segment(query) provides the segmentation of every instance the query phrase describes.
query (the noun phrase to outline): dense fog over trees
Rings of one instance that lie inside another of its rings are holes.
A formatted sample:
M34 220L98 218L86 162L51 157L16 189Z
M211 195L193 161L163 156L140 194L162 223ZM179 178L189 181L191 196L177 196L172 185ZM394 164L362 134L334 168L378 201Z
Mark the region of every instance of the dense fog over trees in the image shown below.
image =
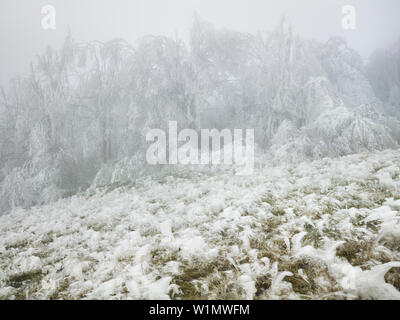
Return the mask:
M141 174L150 174L161 168L147 166L144 157L148 145L145 138L147 131L153 128L168 129L168 121L177 121L179 128L191 128L198 130L205 128L251 128L255 130L256 153L266 155L272 162L294 161L344 155L369 150L378 150L397 147L400 141L400 41L392 48L375 52L368 64L340 38L333 38L325 43L300 38L284 20L273 32L249 34L224 29L220 30L196 15L192 26L189 46L179 39L160 36L147 36L132 45L119 38L109 42L77 43L70 34L60 52L50 48L32 63L30 75L13 80L8 91L2 90L0 102L0 202L1 214L17 206L27 207L48 202L86 189L93 184L99 185L132 179Z

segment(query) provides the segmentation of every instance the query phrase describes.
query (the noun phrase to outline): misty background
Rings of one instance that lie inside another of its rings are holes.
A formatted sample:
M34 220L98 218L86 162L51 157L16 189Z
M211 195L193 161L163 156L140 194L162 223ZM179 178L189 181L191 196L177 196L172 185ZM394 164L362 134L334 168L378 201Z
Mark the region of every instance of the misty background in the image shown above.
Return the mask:
M259 30L273 30L279 22L282 15L286 16L293 26L295 32L305 37L325 41L332 36L340 36L366 60L376 48L385 48L394 43L399 35L400 25L400 2L396 0L304 0L300 1L286 0L277 1L273 0L113 0L2 0L0 4L0 85L6 86L11 77L28 73L30 63L37 54L43 53L47 46L61 48L69 29L76 41L107 41L117 37L122 38L132 44L140 37L149 34L176 37L188 41L194 11L219 28L231 28L238 31L254 33ZM41 8L49 3L57 9L57 29L45 31L41 26ZM354 5L357 11L357 30L343 30L341 25L343 5Z

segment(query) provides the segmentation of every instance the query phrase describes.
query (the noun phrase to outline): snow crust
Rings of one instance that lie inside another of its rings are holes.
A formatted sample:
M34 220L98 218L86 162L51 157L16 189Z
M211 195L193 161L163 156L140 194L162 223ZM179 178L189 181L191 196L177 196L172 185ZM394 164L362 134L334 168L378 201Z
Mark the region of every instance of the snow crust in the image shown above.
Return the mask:
M142 179L131 185L98 189L92 194L82 194L47 205L26 209L16 209L9 214L0 217L0 299L177 299L188 298L289 299L400 299L399 284L400 250L400 150L352 155L335 159L326 159L294 165L260 166L253 176L238 176L229 171L200 173L179 177L168 176Z

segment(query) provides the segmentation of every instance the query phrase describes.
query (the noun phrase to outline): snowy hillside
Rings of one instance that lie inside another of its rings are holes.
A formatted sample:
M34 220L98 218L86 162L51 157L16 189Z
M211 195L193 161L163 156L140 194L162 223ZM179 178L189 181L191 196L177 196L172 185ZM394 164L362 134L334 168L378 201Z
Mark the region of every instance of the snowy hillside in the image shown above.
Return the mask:
M400 81L398 49L378 55L367 66L359 54L349 47L344 40L335 37L323 42L301 38L284 19L273 31L251 34L218 28L195 15L188 43L176 38L160 36L146 36L131 44L121 39L117 39L103 43L96 41L81 43L68 36L61 50L49 49L32 63L31 73L10 83L10 90L0 92L0 215L18 207L26 208L51 202L86 189L90 186L136 179L140 173L155 173L159 168L146 167L145 155L148 145L145 138L149 130L156 128L167 130L169 121L177 121L179 129L190 128L199 132L203 129L253 129L260 156L267 154L277 163L342 156L361 152L398 148L400 141Z
M400 150L358 154L335 159L327 159L277 167L267 166L257 171L253 176L237 176L228 171L219 173L205 172L177 177L142 178L130 185L104 187L95 194L79 195L50 204L26 210L18 209L0 218L0 299L44 298L95 299L194 299L198 298L217 299L400 299Z

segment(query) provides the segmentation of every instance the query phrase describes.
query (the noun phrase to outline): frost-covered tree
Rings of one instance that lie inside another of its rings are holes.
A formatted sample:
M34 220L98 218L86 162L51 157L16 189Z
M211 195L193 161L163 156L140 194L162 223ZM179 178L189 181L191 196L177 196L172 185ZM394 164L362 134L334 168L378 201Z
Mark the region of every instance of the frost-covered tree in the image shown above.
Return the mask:
M60 51L49 48L32 63L29 75L13 80L8 91L0 90L0 188L2 213L16 206L30 206L43 203L95 186L116 182L130 181L142 174L151 174L161 168L148 166L144 159L147 146L145 136L149 129L158 128L167 130L169 121L177 121L179 128L207 129L250 128L255 129L255 143L271 158L280 162L348 154L362 151L397 147L400 140L399 107L400 96L399 45L393 49L376 53L366 67L359 55L340 38L333 38L325 43L300 38L283 18L275 30L254 35L225 29L219 29L195 15L188 45L176 38L148 35L132 46L120 38L107 42L78 43L69 35Z

